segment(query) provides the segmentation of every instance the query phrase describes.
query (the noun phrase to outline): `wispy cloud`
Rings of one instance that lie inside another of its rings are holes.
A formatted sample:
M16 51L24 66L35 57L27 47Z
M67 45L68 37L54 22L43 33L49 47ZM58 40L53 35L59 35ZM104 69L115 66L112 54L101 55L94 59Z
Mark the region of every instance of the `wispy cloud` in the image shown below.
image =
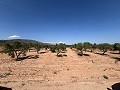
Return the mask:
M7 37L10 39L17 39L21 37L17 35L13 35L11 36Z

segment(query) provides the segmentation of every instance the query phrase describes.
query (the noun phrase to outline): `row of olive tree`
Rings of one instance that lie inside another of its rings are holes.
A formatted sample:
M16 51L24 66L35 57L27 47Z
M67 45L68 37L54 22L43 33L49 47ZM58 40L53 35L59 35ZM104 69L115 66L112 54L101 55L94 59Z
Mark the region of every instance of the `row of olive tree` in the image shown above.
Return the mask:
M85 43L79 43L72 45L72 48L76 48L78 52L79 55L83 56L83 51L91 50L89 51L93 52L93 50L98 49L102 51L103 53L102 52L103 56L108 50L118 50L120 54L120 43L110 44L107 43L97 44L96 43L92 44L88 42L83 42Z
M109 50L113 50L113 46L112 45L107 43L102 43L104 44L100 44L96 45L99 46L97 48L101 50L103 52L102 55L103 55Z
M21 55L25 56L28 50L29 51L30 51L32 47L33 48L35 49L38 54L40 50L44 48L45 50L49 50L54 53L57 53L57 57L61 52L65 52L66 51L66 47L77 48L75 49L79 52L77 53L82 56L83 55L83 51L91 50L90 51L92 52L96 49L98 49L102 51L104 53L102 53L104 56L105 52L107 52L109 50L118 50L120 54L120 43L110 44L106 43L100 44L95 44L97 43L92 44L88 42L73 44L75 45L70 45L68 46L62 43L54 45L46 44L47 45L40 43L25 43L16 41L14 42L5 43L3 44L2 42L1 47L3 47L2 53L6 53L13 58L16 58L17 61Z
M21 56L26 56L26 54L29 50L29 53L32 49L36 50L37 54L39 54L39 52L41 49L50 50L52 52L58 53L57 54L58 57L59 53L64 52L62 51L66 51L66 45L61 43L60 44L52 45L48 44L36 43L28 43L16 41L14 42L9 42L2 44L0 44L2 48L2 51L0 52L8 54L9 56L16 59L17 61L20 57Z
M3 44L3 42L1 45L2 49L1 53L5 53L9 55L11 58L15 58L17 61L20 57L21 56L26 56L26 53L32 49L30 48L34 48L38 54L39 52L42 48L45 48L46 51L49 47L49 45L47 45L39 43L28 43L16 41L14 42L8 42Z
M83 56L83 51L91 50L89 51L93 52L93 49L94 51L97 47L96 43L92 44L88 42L83 42L85 43L79 43L72 45L71 49L72 48L76 48L78 54L82 56Z

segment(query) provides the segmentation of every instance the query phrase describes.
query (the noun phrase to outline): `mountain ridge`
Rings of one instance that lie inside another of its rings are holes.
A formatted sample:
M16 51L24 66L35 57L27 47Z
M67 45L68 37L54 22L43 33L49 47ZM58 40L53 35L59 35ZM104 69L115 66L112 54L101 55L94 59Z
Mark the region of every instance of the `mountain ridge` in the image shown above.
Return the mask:
M27 43L37 43L44 44L48 44L50 43L46 43L34 40L28 39L11 39L9 40L0 40L0 43L13 42L17 41Z

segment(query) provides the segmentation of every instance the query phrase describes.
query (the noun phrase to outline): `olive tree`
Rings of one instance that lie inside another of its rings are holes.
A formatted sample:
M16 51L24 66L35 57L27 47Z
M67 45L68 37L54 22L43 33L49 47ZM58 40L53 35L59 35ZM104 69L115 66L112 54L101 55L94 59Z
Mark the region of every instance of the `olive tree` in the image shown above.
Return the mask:
M34 45L34 49L35 48L37 53L39 53L40 49L41 51L42 45L42 44L37 43Z
M88 49L90 49L92 53L92 48L93 45L92 44L88 42L84 42L83 45L85 51Z
M95 42L92 46L92 51L91 52L96 49L97 49L97 44Z
M83 54L84 44L83 43L79 43L75 45L75 47L78 51L78 54L82 56L83 56Z
M113 46L114 50L118 50L120 55L120 43L115 43Z
M50 51L53 53L57 52L55 51L56 49L56 45L51 45L50 47Z
M29 48L28 47L25 43L20 43L22 42L14 41L16 42L6 43L3 45L3 51L1 52L6 53L13 58L16 58L14 59L18 60L21 54L26 55L26 51L27 52Z
M58 48L62 51L66 51L66 45L62 43L61 42L58 46Z
M98 47L103 53L102 53L104 56L105 52L106 52L111 49L111 45L107 43L101 43L103 44L99 44Z
M48 50L50 47L50 45L43 45L43 49L44 47L45 51L49 51Z
M27 43L29 48L29 53L31 51L35 44L31 42L29 43Z
M51 52L55 53L56 51L58 57L59 53L63 52L61 51L66 51L66 45L62 43L54 45L51 45L50 50Z

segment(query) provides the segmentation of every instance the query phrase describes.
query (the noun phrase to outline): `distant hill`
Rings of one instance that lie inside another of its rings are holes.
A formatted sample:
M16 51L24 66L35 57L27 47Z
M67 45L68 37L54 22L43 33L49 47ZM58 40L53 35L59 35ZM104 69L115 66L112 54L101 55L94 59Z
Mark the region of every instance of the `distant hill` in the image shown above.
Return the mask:
M25 43L37 43L44 44L48 44L50 43L45 43L34 40L24 39L12 39L10 40L0 40L0 43L13 42L17 41Z

